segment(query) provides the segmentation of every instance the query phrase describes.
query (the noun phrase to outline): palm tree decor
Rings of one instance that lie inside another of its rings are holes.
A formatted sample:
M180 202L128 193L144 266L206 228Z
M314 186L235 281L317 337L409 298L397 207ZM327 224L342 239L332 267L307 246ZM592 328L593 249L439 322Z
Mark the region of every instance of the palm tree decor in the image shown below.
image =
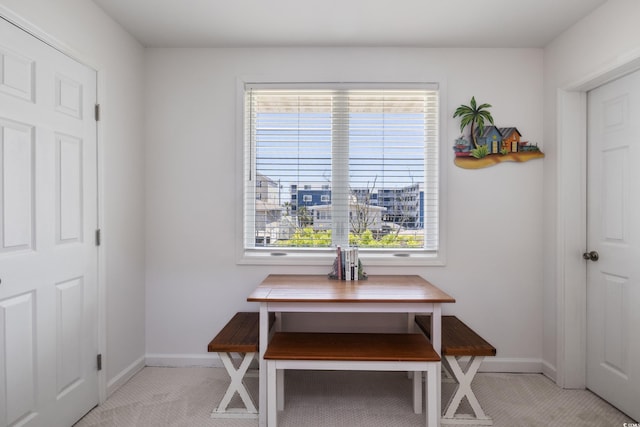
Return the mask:
M460 131L463 132L466 127L470 125L470 142L463 136L457 139L454 145L455 158L454 163L461 168L472 169L483 168L507 161L522 162L544 157L537 145L520 140L521 135L516 127L505 127L499 128L494 125L494 120L489 110L492 106L486 103L478 105L474 97L472 97L469 105L461 105L455 110L453 118L461 118Z
M475 97L471 97L470 105L460 105L456 110L453 117L461 117L460 130L462 133L465 127L470 124L470 136L476 150L478 148L476 132L475 131L475 126L477 125L478 134L482 135L485 125L485 120L494 125L494 120L491 114L488 110L492 105L485 103L477 106Z

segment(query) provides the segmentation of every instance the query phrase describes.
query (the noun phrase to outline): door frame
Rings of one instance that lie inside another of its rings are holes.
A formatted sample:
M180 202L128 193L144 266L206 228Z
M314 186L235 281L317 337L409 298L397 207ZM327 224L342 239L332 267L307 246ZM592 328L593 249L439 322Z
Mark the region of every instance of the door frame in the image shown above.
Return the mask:
M105 93L105 87L104 74L92 59L80 54L68 45L12 11L4 5L0 5L0 19L4 19L46 44L94 71L96 75L96 102L100 103L101 94ZM97 249L98 253L97 268L97 332L98 348L99 354L105 355L107 350L106 329L106 289L104 285L106 281L106 268L105 245L104 240ZM100 122L97 122L96 127L96 172L97 186L96 191L97 201L97 227L104 231L104 205L103 200L104 191L103 138L104 126L100 126ZM103 358L103 367L98 373L98 392L99 404L105 403L107 396L106 365Z
M623 55L599 69L557 90L556 133L557 160L556 169L557 184L556 205L555 277L556 287L556 331L557 335L556 372L556 382L560 387L582 389L586 388L586 371L587 279L586 264L580 255L587 249L587 112L587 92L601 85L640 69L640 50L635 50L627 55Z

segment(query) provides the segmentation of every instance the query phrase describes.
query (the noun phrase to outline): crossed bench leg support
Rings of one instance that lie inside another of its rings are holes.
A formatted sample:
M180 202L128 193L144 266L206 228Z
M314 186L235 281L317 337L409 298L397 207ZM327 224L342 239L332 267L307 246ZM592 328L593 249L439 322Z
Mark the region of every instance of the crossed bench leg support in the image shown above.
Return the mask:
M447 375L445 380L449 383L449 375L452 381L457 383L457 388L445 408L441 420L441 424L458 424L493 425L492 419L484 413L472 389L472 382L485 356L496 356L495 348L454 315L442 316L442 367ZM429 337L431 336L431 327L430 316L426 315L415 316L415 321L423 332ZM456 414L464 397L466 396L474 414ZM460 363L463 357L469 358L467 363L462 367Z
M441 419L441 424L461 424L484 425L493 425L492 419L485 414L480 405L472 389L471 384L484 358L483 356L471 356L466 365L461 366L459 357L449 355L442 358L443 366L445 370L452 374L453 378L458 385L454 393L445 407L443 415ZM466 397L475 415L456 414L464 397Z
M238 368L235 367L230 353L223 352L219 353L219 356L229 375L231 380L226 392L219 404L213 411L211 415L212 418L258 418L258 412L252 399L245 387L243 380L248 374L249 367L256 354L255 352L245 353L243 358ZM227 408L230 402L235 393L238 393L246 408Z
M244 378L255 372L249 371L249 366L258 353L259 333L259 312L237 312L207 346L208 351L217 353L230 377L231 382L219 405L214 409L211 415L212 418L257 418L259 413L243 382ZM236 392L244 402L245 408L227 408ZM233 352L243 357L237 368L232 357ZM273 319L269 319L271 324Z

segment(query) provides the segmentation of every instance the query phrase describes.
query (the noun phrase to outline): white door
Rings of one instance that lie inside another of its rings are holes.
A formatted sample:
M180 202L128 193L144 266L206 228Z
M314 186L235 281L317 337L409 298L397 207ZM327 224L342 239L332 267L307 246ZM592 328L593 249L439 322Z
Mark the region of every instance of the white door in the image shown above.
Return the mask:
M0 18L0 426L31 426L68 427L98 403L97 355L97 251L94 238L97 225L96 124L93 114L96 96L96 73Z
M595 251L600 255L597 261L587 260L587 387L636 420L640 420L640 169L640 72L636 72L591 91L588 96L588 251Z

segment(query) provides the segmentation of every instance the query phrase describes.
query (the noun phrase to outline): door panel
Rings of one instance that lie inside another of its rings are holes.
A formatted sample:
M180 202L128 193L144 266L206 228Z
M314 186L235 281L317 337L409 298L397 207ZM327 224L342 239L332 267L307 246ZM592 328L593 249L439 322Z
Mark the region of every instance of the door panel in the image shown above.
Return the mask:
M33 321L35 310L33 292L16 296L0 301L0 332L2 340L0 344L0 353L3 357L0 361L0 378L4 386L0 395L6 403L0 413L7 425L14 425L17 421L32 418L37 414L36 403L37 399L36 382L36 350L34 344L36 343L35 326Z
M34 102L34 61L3 46L0 49L0 57L3 71L0 75L0 90L7 94L18 97L30 102Z
M96 99L96 73L0 18L0 158L0 426L29 426L68 427L98 403L97 344L97 248L90 237L97 227L96 124L92 114Z
M84 289L82 278L74 278L64 282L56 284L56 298L58 317L56 326L58 331L57 338L57 373L56 377L57 383L57 399L82 383L82 335L83 293Z
M636 118L640 116L640 72L636 72L591 91L588 95L588 246L587 251L597 251L600 256L597 262L587 261L587 387L635 419L640 419L640 409L637 404L640 393L640 342L637 338L637 327L640 323L640 313L637 309L640 305L640 193L636 190L640 179L640 169L634 163L640 159L640 127Z
M0 120L0 136L3 142L0 154L2 161L2 172L0 179L3 200L2 207L2 229L0 229L0 240L2 244L0 248L2 252L30 249L33 244L32 237L34 226L33 206L34 192L34 160L33 127L5 120Z
M57 244L78 243L82 242L83 211L82 206L83 187L82 166L82 140L73 137L62 135L56 135L57 162L56 175L57 179L56 196L58 220L56 224L56 238Z

